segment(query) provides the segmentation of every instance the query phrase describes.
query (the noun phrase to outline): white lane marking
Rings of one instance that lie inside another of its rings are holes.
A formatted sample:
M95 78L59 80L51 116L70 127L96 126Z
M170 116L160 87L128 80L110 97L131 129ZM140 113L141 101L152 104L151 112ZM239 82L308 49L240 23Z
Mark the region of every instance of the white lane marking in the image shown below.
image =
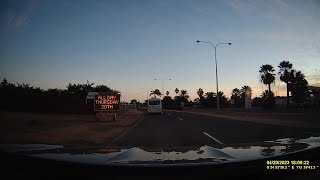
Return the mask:
M178 118L180 120L184 120L182 118Z
M203 132L205 135L212 139L220 144L224 144L223 143L209 134L205 132Z
M172 114L168 114L166 115L170 115Z

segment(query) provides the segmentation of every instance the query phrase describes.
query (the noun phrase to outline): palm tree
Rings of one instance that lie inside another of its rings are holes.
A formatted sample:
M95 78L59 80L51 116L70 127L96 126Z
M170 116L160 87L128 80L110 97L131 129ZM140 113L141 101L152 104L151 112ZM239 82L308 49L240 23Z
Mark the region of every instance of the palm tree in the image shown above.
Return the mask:
M200 87L197 92L198 95L200 99L203 99L204 92Z
M87 81L87 82L88 83L83 85L83 89L87 92L93 91L94 88L93 87L94 83L89 83L88 79Z
M244 93L245 93L246 90L249 89L251 90L251 87L246 85L245 85L241 88L241 92Z
M288 61L282 61L278 66L279 70L278 74L280 75L280 80L285 83L286 83L287 89L287 106L289 103L289 85L291 77L289 76L291 76L292 64Z
M240 93L241 91L241 96L244 100L245 97L245 94L247 90L251 90L251 87L246 85L245 85L241 88Z
M242 94L240 89L236 88L234 88L233 90L232 88L231 97L232 101L233 99L233 104L236 106L240 106L241 104L241 96Z
M262 103L263 107L268 108L274 107L273 106L275 103L274 93L272 92L268 92L270 91L266 90L262 93L261 97L262 99Z
M154 89L156 90L151 91L150 95L148 96L155 95L155 98L157 96L161 96L162 95L159 89Z
M295 100L295 101L302 102L304 102L303 101L305 97L305 91L307 91L307 87L308 83L306 79L305 78L304 74L300 71L296 71L292 70L291 73L291 78L290 83L291 81L290 89L292 93L292 95Z
M178 96L179 90L177 87L175 90L176 96Z
M205 95L206 99L212 99L216 97L216 93L212 92L206 92Z
M169 91L166 91L166 96L169 96Z
M273 72L275 71L272 65L266 64L261 66L259 71L260 75L260 81L265 84L268 85L268 92L271 93L271 83L275 81L275 74Z
M188 92L187 94L187 90L181 90L180 92L180 96L185 98L188 99L189 97Z
M239 90L241 89L236 88L232 89L232 91L231 96L236 97L240 97L241 91Z

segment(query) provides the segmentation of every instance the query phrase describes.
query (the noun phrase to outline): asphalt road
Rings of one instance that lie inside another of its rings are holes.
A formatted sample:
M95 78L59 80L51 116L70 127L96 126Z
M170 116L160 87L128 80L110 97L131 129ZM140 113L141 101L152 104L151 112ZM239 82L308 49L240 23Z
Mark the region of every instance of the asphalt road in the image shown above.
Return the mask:
M166 111L162 114L154 115L145 113L144 119L136 126L125 135L112 144L118 146L147 147L173 147L196 146L224 144L236 144L261 142L271 140L275 140L283 138L304 138L309 137L314 133L319 135L319 132L314 132L314 130L271 125L260 124L220 118L175 111Z

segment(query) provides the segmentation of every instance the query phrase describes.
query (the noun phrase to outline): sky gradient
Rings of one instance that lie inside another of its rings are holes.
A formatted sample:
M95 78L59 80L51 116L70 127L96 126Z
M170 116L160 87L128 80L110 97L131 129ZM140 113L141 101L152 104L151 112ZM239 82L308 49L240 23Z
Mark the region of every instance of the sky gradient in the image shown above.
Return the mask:
M86 83L87 80L96 84L102 84L121 91L125 101L140 97L141 101L145 99L148 91L155 88L162 89L160 80L155 82L154 78L173 80L165 82L165 88L173 97L175 88L187 90L192 100L197 97L196 92L201 87L205 92L216 91L215 76L214 52L210 44L196 43L197 40L209 41L215 44L219 42L231 42L232 46L222 45L217 48L217 53L219 80L219 89L229 96L233 88L249 85L253 88L253 96L259 96L266 87L259 82L259 67L264 64L271 64L278 71L277 67L280 61L285 60L292 62L294 68L303 72L310 85L320 85L320 1L316 0L294 1L276 0L254 1L245 1L231 0L219 1L167 0L97 1L81 0L77 1L61 0L53 1L37 0L1 1L0 11L1 15L0 42L0 79L7 78L9 82L27 83L44 89L53 88L65 88L70 83ZM285 95L285 84L278 81L278 77L272 88L275 94Z

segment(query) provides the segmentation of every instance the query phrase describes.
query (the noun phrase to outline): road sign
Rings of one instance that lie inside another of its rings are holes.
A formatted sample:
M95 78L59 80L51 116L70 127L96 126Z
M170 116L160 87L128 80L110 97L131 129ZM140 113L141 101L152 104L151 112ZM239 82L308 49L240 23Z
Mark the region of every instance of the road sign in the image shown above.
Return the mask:
M120 110L120 94L108 93L100 93L97 95L95 95L94 104L94 110L97 111L115 111Z

